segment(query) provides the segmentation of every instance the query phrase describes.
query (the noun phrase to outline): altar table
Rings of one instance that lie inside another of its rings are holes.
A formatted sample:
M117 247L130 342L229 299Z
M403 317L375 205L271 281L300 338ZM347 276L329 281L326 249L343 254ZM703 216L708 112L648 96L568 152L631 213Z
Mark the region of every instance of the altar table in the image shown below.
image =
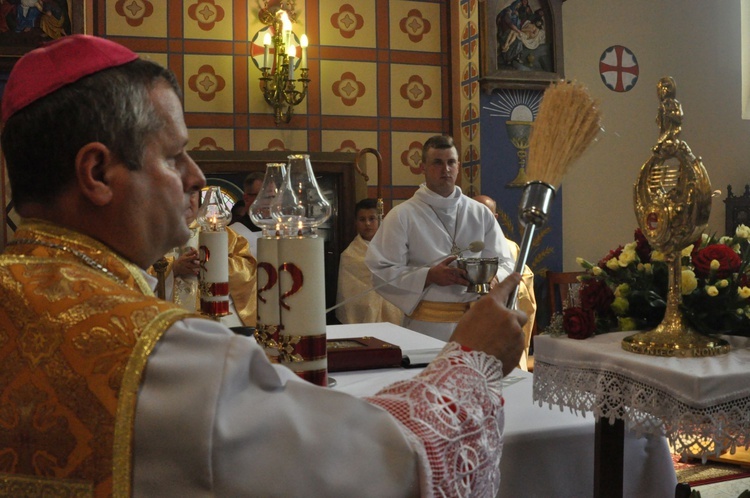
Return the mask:
M501 478L499 498L546 498L552 496L559 498L585 498L593 495L594 457L594 418L581 418L573 413L535 404L532 400L532 374L517 369L504 379L505 417L504 447L500 466ZM676 481L670 453L664 437L638 438L632 433L626 433L625 449L626 496L674 496ZM443 342L395 325L382 323L372 324L327 326L328 339L371 336L400 346L406 354L417 350L438 352ZM330 373L338 384L333 388L358 396L369 396L390 383L416 375L421 369L390 368L364 371Z
M575 413L591 413L600 420L598 427L608 432L607 425L616 422L638 433L667 437L677 453L688 453L703 458L750 444L750 338L726 337L732 348L729 354L699 358L680 358L643 355L624 351L621 346L622 339L635 332L619 332L599 335L585 340L575 340L564 337L539 336L535 338L535 363L533 394L535 401L552 406L566 407ZM627 496L627 487L622 493L599 476L596 496ZM607 461L617 461L617 455L611 453L600 457L598 470L610 476L609 483L616 482L617 476L612 473L623 469L607 469ZM604 431L601 444L609 444L611 440Z

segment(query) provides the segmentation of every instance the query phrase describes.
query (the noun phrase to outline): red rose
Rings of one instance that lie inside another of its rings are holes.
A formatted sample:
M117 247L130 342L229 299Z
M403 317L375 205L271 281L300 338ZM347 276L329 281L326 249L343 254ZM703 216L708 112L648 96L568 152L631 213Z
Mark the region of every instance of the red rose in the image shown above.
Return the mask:
M589 310L585 310L579 307L568 307L563 312L563 329L567 334L569 338L576 339L585 339L592 336L595 330L595 317L593 311Z
M600 313L604 313L608 312L610 306L614 300L614 294L610 287L602 280L592 279L584 282L581 287L579 293L581 306L583 309L590 310Z
M696 275L704 278L708 276L711 271L710 265L712 260L717 260L720 266L716 272L716 278L725 278L738 270L741 264L741 259L737 253L729 247L723 244L713 244L692 253L692 259Z
M640 228L635 230L634 239L636 242L636 252L638 255L641 262L646 263L650 261L652 249L648 241Z

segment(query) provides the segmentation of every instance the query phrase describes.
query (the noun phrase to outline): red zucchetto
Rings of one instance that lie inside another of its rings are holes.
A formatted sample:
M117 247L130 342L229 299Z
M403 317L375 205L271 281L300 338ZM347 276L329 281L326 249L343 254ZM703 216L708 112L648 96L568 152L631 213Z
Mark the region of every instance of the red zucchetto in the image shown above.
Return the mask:
M70 83L105 69L122 65L137 59L138 55L126 47L105 39L88 35L69 35L45 44L21 57L11 72L2 97L2 117L3 123L16 112L39 99Z

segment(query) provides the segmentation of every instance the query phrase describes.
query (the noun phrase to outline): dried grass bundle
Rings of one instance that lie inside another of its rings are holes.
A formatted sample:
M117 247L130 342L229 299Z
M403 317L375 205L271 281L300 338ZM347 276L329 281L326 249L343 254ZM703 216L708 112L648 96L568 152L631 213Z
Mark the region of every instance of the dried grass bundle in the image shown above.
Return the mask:
M571 163L577 159L593 141L600 128L600 115L599 102L594 100L583 85L575 82L560 81L553 84L546 90L531 132L526 172L529 179L542 181L558 188Z

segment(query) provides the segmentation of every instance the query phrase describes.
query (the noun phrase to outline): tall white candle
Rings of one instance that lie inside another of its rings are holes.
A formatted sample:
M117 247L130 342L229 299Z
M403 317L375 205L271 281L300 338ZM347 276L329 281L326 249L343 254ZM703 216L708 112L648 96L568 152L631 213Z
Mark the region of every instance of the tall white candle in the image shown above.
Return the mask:
M257 318L258 326L278 327L280 323L278 270L279 264L279 238L260 237L257 242L258 258L257 283L258 289Z
M279 274L280 306L282 333L285 337L300 338L298 344L305 345L299 350L316 351L302 357L302 361L285 362L285 364L303 378L320 385L327 385L327 360L325 350L326 329L325 314L324 242L322 238L312 238L292 237L279 240L279 257L280 269Z
M201 230L199 237L200 271L201 290L200 294L201 310L206 313L216 316L224 315L229 313L229 300L228 235L225 230L217 231Z

